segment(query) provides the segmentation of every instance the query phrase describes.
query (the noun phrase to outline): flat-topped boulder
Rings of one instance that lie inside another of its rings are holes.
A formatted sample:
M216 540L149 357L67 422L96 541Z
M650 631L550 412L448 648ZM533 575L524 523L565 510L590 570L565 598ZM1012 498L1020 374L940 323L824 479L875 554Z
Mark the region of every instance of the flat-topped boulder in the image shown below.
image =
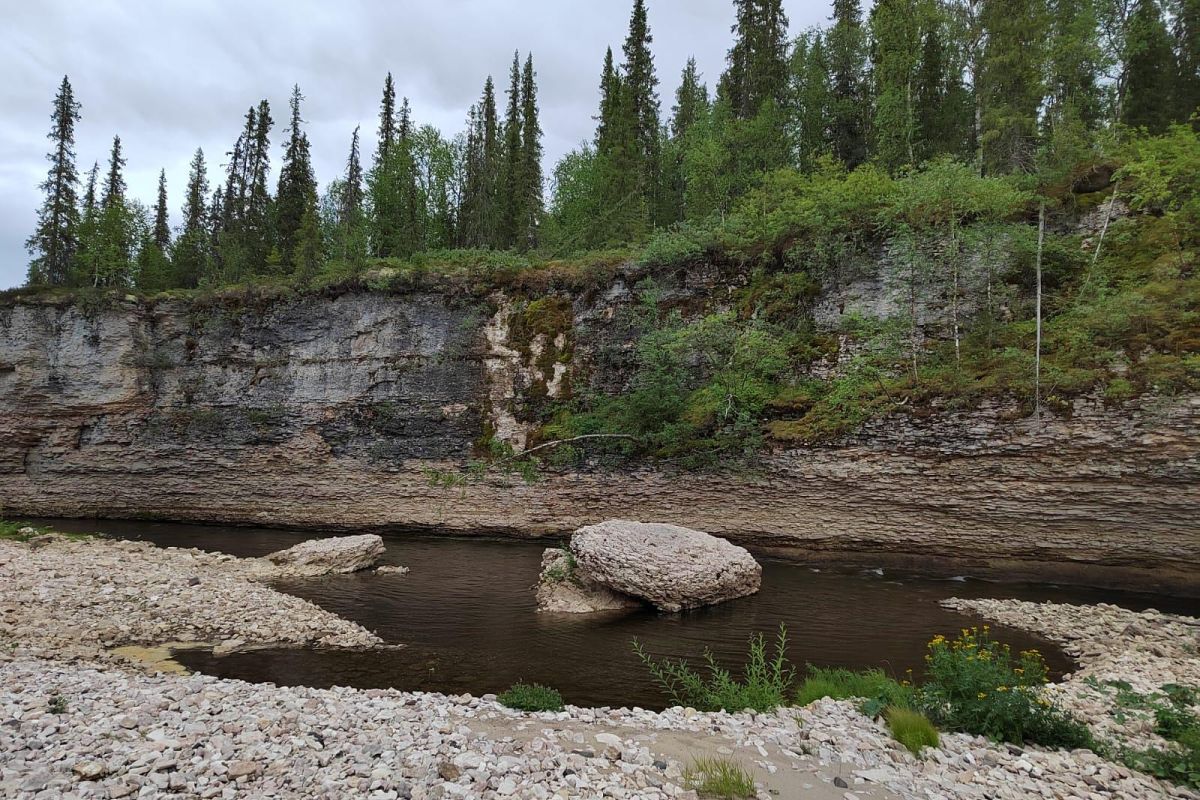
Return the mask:
M574 558L568 550L561 548L549 548L543 552L541 571L537 588L538 607L540 611L559 613L590 613L622 610L641 607L642 603L635 598L615 592L590 580L578 570Z
M383 555L385 548L381 537L374 534L308 540L288 549L269 554L265 559L280 567L287 574L309 576L352 573L373 567Z
M577 573L581 578L620 594L639 599L661 610L671 612L714 604L756 593L761 585L761 567L745 549L704 532L669 524L612 520L578 529L571 538L570 549Z

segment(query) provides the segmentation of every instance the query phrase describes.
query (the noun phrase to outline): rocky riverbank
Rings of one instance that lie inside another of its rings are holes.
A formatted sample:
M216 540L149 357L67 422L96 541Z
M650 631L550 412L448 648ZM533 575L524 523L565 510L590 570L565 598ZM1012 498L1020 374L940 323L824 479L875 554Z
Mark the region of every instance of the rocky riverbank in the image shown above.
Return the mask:
M149 543L102 539L74 539L51 534L28 543L0 540L0 636L14 643L22 654L55 658L108 659L111 648L132 645L159 645L166 642L203 642L226 647L278 644L304 646L358 648L382 645L381 639L362 627L330 613L309 602L274 590L265 583L286 570L261 559L241 559L197 550L155 547Z
M24 799L153 797L410 798L579 797L696 798L684 785L683 770L696 755L728 755L753 772L761 798L802 797L806 800L929 800L933 798L1055 798L1135 800L1197 797L1092 754L995 745L977 737L949 733L918 759L896 742L881 724L858 713L852 703L828 700L767 714L568 708L560 713L523 714L504 708L492 698L374 690L287 688L200 676L153 674L107 657L113 645L187 639L362 647L380 642L370 632L261 584L271 565L264 562L128 542L52 539L40 545L0 541L0 796ZM1070 692L1080 674L1103 667L1148 687L1170 680L1199 682L1194 645L1196 620L1120 611L1109 607L1073 608L991 601L953 601L963 608L1058 637L1079 654L1083 668L1060 692ZM1118 638L1119 624L1139 626Z

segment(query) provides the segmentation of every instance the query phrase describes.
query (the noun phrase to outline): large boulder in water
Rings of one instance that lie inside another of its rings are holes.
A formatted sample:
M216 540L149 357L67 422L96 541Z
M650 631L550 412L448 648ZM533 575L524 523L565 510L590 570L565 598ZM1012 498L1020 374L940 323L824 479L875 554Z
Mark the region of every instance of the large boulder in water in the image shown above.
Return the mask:
M385 548L381 537L374 534L319 539L306 541L291 548L273 553L265 557L272 563L281 567L285 574L309 576L352 573L373 567L382 556Z
M579 574L588 580L621 594L639 598L662 610L671 612L714 604L756 593L761 584L761 567L745 549L703 532L674 525L612 520L578 529L572 537L570 547Z
M542 567L537 588L538 611L580 614L622 610L641 607L642 603L636 599L613 591L586 578L578 569L573 557L569 551L561 548L551 548L544 551L542 559Z

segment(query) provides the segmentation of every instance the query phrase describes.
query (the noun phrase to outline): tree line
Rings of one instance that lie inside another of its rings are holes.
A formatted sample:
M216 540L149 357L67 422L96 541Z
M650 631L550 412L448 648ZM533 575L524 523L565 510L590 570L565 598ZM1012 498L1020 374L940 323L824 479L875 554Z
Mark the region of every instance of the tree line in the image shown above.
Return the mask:
M297 87L292 91L278 180L271 186L272 109L265 100L247 109L243 129L225 158L223 181L212 189L205 154L197 149L184 192L181 225L171 230L165 173L151 207L127 195L121 139L114 137L106 170L95 164L82 178L76 164L75 131L81 107L66 76L53 102L48 173L35 231L28 241L30 285L133 286L146 291L234 283L270 274L308 280L332 264L358 269L378 259L404 259L422 251L463 248L564 253L643 243L655 230L725 215L769 174L784 168L808 174L836 165L849 171L869 163L894 176L939 159L955 160L979 176L1037 173L1046 148L1084 149L1126 127L1160 133L1174 123L1194 122L1200 102L1200 0L878 0L865 16L860 0L834 0L830 24L790 39L782 0L734 0L734 42L714 89L708 88L692 59L684 67L668 113L663 112L647 4L635 0L624 45L604 54L594 136L554 166L548 208L543 193L541 129L533 57L514 54L503 104L490 76L467 116L466 131L452 138L415 121L407 99L399 99L390 73L385 80L372 162L363 165L359 129L353 132L344 172L319 193Z

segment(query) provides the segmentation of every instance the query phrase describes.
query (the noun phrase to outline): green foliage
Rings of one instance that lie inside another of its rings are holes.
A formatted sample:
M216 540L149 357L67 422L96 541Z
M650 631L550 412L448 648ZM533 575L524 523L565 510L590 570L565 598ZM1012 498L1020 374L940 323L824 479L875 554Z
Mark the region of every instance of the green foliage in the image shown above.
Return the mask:
M754 781L748 772L739 764L731 759L719 757L698 757L685 770L683 776L686 786L704 798L713 798L717 800L752 800L757 792Z
M69 706L66 698L57 692L53 692L49 697L48 704L48 711L53 714L60 715L68 712Z
M963 630L953 641L938 635L930 643L927 657L927 681L920 687L918 704L932 719L945 728L986 736L997 741L1028 742L1048 747L1070 749L1093 746L1092 736L1086 728L1039 694L1047 679L1047 669L1043 658L1033 649L1013 657L1008 646L992 640L988 627Z
M931 721L921 712L901 707L890 707L884 710L884 717L894 738L903 745L912 753L919 756L924 747L937 747L939 743L938 731Z
M911 708L914 700L913 690L909 684L898 682L878 669L857 672L841 668L820 668L809 665L806 677L796 695L796 705L805 706L820 698L827 697L835 699L861 699L860 710L873 718L888 708Z
M507 707L522 711L533 712L555 712L563 710L564 704L560 693L555 689L538 684L530 684L519 682L498 696L498 701Z
M1142 718L1152 714L1155 732L1169 742L1168 747L1145 750L1124 749L1118 754L1121 760L1130 767L1180 785L1200 788L1200 719L1194 710L1200 700L1200 688L1173 684L1163 685L1159 691L1148 694L1137 693L1128 682L1120 681L1091 681L1090 685L1104 693L1116 689L1114 718L1123 723L1131 714Z
M691 707L701 711L721 711L738 712L746 709L767 712L788 704L790 691L795 679L795 671L786 658L787 635L785 627L781 624L774 645L774 651L769 656L764 638L761 634L751 637L747 659L742 669L742 677L739 681L730 671L720 666L709 650L704 653L706 675L694 670L686 660L664 659L658 662L644 650L635 639L633 646L634 652L646 667L654 681L674 705Z
M68 533L57 531L47 526L35 526L25 522L11 521L0 519L0 540L4 540L20 542L27 542L40 535L51 534L73 540L82 541L92 538L91 534ZM32 529L32 533L27 532L21 533Z

